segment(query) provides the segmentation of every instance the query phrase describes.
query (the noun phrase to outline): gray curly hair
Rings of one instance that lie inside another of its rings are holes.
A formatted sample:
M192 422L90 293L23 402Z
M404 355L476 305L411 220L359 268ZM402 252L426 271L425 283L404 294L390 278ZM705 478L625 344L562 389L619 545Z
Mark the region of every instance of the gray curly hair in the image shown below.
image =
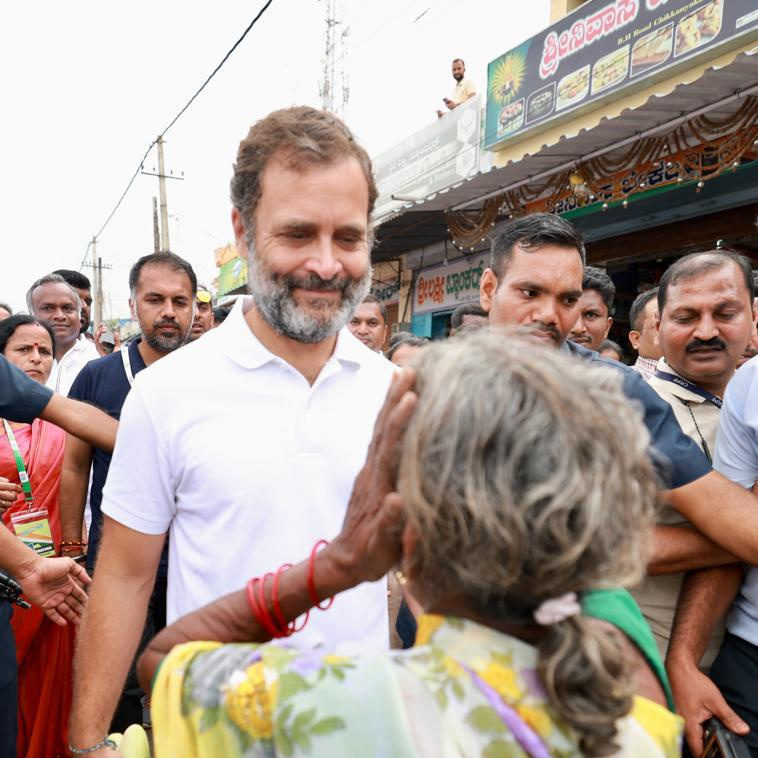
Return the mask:
M606 367L596 367L498 330L487 329L429 347L416 358L418 405L404 439L397 483L410 523L421 537L410 568L427 605L433 607L436 599L462 594L478 614L519 624L533 624L533 612L542 601L571 592L633 585L642 578L655 508L656 478L648 452L649 436L639 417L622 392L620 373ZM630 712L632 686L617 637L599 630L581 615L548 627L538 645L540 674L553 706L577 732L584 755L601 756L613 752L617 719Z

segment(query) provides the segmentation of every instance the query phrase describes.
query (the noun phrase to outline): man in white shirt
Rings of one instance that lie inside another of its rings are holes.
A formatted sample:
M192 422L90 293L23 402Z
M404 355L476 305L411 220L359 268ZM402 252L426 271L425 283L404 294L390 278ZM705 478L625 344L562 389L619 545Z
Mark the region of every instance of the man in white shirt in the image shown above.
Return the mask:
M91 283L89 279L83 274L77 271L66 269L57 269L51 273L60 275L79 295L81 307L81 334L84 335L89 328L91 319L91 309L93 301Z
M336 116L305 107L275 111L253 127L239 148L232 185L232 221L238 249L248 256L250 298L241 299L221 326L139 374L123 409L117 444L103 496L104 527L90 612L80 629L70 743L85 750L104 738L125 674L137 645L162 546L169 530L168 622L236 588L275 565L307 557L315 542L339 533L355 478L364 461L375 418L389 387L393 366L355 339L344 326L370 288L371 212L377 195L368 156ZM298 645L358 639L388 646L386 582L364 584L336 600L329 613L314 613L305 630L291 639Z
M448 110L452 110L477 95L476 86L472 80L465 77L465 63L461 58L455 58L452 63L452 74L456 83L449 98L443 98L443 101ZM442 117L445 113L439 109L437 112L438 117Z
M40 319L49 323L55 335L55 358L52 371L47 383L48 387L63 395L67 394L76 377L86 363L99 357L95 344L80 337L81 325L81 301L76 291L59 274L50 274L35 281L27 293L27 305L30 313Z

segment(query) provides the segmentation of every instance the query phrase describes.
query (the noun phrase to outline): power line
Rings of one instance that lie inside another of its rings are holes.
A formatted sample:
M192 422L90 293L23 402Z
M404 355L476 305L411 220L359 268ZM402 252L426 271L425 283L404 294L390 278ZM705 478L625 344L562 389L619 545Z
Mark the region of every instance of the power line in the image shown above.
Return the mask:
M163 137L175 124L216 75L273 2L273 0L267 0L239 38L224 56L208 77L155 140L151 142L115 206L95 235L95 239L99 238L116 213L143 167L145 161L158 140ZM91 246L91 241L87 247L79 268L80 272L85 262Z
M163 137L189 107L222 67L258 21L268 8L272 4L273 0L267 0L267 1L236 42L205 81L176 116L163 131L160 136Z

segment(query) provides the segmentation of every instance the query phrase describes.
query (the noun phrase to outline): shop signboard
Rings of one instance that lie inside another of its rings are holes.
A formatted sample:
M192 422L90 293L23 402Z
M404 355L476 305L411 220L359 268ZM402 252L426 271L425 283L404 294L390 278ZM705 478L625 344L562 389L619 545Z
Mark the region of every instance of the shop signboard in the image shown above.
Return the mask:
M218 295L222 296L246 284L247 280L247 262L238 256L229 260L220 267L218 279Z
M534 131L568 114L591 109L606 99L646 86L664 74L671 75L683 64L719 48L734 47L758 34L758 8L755 0L589 0L573 13L489 64L484 147L492 149L511 137Z
M400 285L396 280L389 282L376 282L372 284L370 292L375 297L385 306L398 302Z
M398 203L391 198L393 193L407 197L421 198L457 183L478 172L480 158L481 98L477 96L444 115L423 129L411 135L392 148L372 160L379 193L375 209L375 217L380 218Z
M479 302L479 283L485 268L489 266L490 256L488 252L471 256L453 261L448 264L421 270L417 277L413 294L413 314L417 315L437 311L450 310L464 303Z

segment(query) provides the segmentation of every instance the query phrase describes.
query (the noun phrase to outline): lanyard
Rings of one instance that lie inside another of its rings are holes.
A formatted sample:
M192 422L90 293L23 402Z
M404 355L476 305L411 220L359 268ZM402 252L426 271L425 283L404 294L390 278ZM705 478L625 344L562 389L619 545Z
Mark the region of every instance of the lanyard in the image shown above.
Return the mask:
M125 345L120 348L123 365L127 379L131 388L133 384L134 380L134 375L132 370L131 365L129 354L129 345Z
M5 430L15 461L26 504L30 509L34 501L30 482L27 471L16 440L11 428L7 420L3 419L3 423Z
M723 400L710 392L698 386L693 384L679 376L657 369L654 375L659 379L676 384L686 390L700 396L720 410L723 404Z

